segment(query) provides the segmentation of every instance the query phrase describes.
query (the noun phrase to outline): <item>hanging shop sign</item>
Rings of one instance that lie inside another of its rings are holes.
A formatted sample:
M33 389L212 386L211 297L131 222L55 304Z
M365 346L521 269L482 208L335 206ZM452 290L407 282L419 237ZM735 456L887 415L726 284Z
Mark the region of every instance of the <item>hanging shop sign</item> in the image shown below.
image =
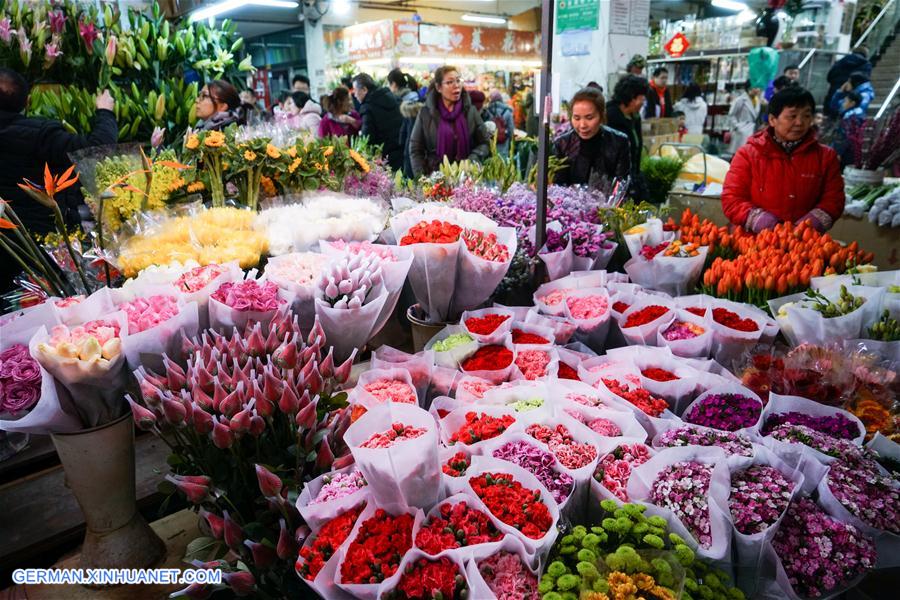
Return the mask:
M683 55L691 45L687 37L682 33L678 31L663 47L670 57L677 58Z
M599 15L600 3L596 0L556 0L556 33L559 34L567 31L580 30L596 30L599 26Z

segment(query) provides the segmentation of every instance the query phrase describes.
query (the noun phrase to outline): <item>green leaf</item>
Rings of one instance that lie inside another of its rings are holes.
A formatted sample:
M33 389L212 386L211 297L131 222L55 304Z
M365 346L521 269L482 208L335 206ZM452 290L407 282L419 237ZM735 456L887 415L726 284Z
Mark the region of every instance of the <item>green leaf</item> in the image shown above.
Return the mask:
M221 542L211 537L203 536L195 539L187 544L183 561L189 563L193 560L198 560L204 562L211 560L216 557L217 552L221 546Z
M168 496L173 494L176 492L176 488L174 484L167 480L162 480L157 486L157 491L162 494Z
M170 454L167 458L167 463L171 466L177 466L184 463L183 459L179 455L175 454Z

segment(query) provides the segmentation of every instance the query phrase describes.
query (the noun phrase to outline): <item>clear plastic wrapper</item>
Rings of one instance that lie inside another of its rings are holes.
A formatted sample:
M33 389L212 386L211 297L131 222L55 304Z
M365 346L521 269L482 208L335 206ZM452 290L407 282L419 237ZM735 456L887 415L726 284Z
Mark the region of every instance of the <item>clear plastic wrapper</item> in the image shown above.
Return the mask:
M638 254L624 264L624 268L630 279L645 288L663 291L673 296L684 295L695 288L705 263L708 247L704 246L699 248L698 256L688 257L668 257L660 254L649 260Z
M530 560L524 546L520 540L513 536L505 536L499 547L493 554L479 553L474 559L469 561L467 565L467 574L469 585L469 598L489 600L497 598L485 581L480 570L480 563L490 556L504 552L516 555L522 561L538 581L540 573L529 564Z
M668 320L658 328L657 339L657 347L668 347L672 353L680 357L695 358L705 358L709 356L712 348L714 335L709 311L706 317L701 317L682 309L676 309ZM703 333L690 338L680 339L666 339L666 331L677 321L692 324L703 329Z
M832 343L841 343L847 339L856 339L862 337L870 326L879 319L882 298L885 292L884 288L874 288L862 286L850 286L846 289L854 296L867 298L862 306L843 316L827 318L813 309L804 307L802 301L786 308L787 318L796 344L807 343L826 345ZM829 301L835 301L841 292L836 288L830 288L821 292Z
M428 350L414 354L410 354L388 346L381 346L373 352L371 362L372 369L388 369L397 368L406 370L411 378L421 406L427 395L431 380L435 361L433 353Z
M752 331L740 331L712 320L712 325L714 333L712 352L712 356L720 365L729 366L745 352L757 344L764 332L766 324L765 320L761 318L757 309L751 309L745 304L724 300L720 300L714 308L723 308L734 313L742 319L751 319L758 327Z
M463 312L460 319L460 324L470 336L482 345L503 343L510 332L515 319L513 312L506 309L490 308L467 311ZM473 332L466 323L470 319L480 319L490 315L497 315L509 317L502 322L492 332L483 334Z
M181 354L182 335L189 339L195 337L199 330L199 320L198 307L196 302L180 304L177 315L153 327L137 333L122 336L122 352L125 356L128 368L132 371L142 366L149 370L156 372L164 372L163 354L174 358Z
M619 329L629 345L651 346L657 343L659 329L671 318L672 310L671 302L665 298L648 296L638 298L618 319ZM629 316L651 306L663 306L669 310L653 320L642 324L625 327Z
M364 486L349 494L338 498L320 502L314 502L324 486L337 474L351 474L358 471L355 465L350 466L321 475L306 484L301 491L296 503L296 507L313 533L318 533L322 526L332 519L346 511L368 500L369 494L368 486Z
M411 374L406 368L372 368L361 374L358 379L356 385L351 394L351 399L354 403L358 403L368 410L387 402L397 402L397 400L380 398L366 390L366 386L380 381L395 381L408 386L413 402L408 405L419 406L417 391Z
M55 306L60 322L67 325L75 325L98 319L107 314L116 311L116 306L110 288L103 287L86 297L81 302L64 307Z
M542 327L549 328L553 333L553 340L555 344L562 345L568 343L577 330L577 325L569 321L564 317L558 317L542 315L535 311L530 311L525 316L524 323L536 325Z

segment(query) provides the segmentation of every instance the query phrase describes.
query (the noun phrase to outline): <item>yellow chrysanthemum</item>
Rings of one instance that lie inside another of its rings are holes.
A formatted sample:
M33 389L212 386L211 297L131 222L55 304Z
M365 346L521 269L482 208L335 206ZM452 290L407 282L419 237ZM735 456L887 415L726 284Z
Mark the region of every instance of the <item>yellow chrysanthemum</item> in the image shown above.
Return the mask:
M298 167L299 167L302 162L302 158L295 158L289 166L288 169L289 173L293 174Z
M323 170L322 169L322 167L321 163L315 162L314 164L314 168L319 171Z
M245 159L246 160L250 162L255 161L257 157L256 153L250 150L246 150L243 155Z
M267 144L266 152L269 157L273 159L277 159L281 157L281 153L279 149L275 146L271 144Z
M225 136L222 132L216 131L210 131L207 135L203 143L208 147L216 148L224 146L225 142Z
M370 167L368 163L363 156L356 151L350 148L349 152L350 156L365 173L369 173Z
M297 148L292 146L288 151L289 156L292 158L296 158L297 154Z
M328 157L332 155L334 151L334 147L332 146L327 146L324 151L323 154L324 157Z
M196 181L188 185L187 190L190 193L195 193L204 190L204 185L202 181Z
M189 135L189 137L185 145L187 149L194 150L199 147L200 142L199 137L195 134Z
M173 192L179 189L185 185L185 181L183 177L178 177L172 181L168 188L168 192Z

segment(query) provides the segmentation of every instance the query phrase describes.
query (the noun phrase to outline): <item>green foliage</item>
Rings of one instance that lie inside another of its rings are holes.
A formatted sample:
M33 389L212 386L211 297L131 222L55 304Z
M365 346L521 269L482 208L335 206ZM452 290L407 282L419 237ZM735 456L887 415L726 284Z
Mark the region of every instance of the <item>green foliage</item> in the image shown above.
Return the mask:
M652 204L661 204L665 202L674 182L677 178L684 164L683 160L676 157L664 157L643 155L641 159L640 169L647 183L650 200Z

